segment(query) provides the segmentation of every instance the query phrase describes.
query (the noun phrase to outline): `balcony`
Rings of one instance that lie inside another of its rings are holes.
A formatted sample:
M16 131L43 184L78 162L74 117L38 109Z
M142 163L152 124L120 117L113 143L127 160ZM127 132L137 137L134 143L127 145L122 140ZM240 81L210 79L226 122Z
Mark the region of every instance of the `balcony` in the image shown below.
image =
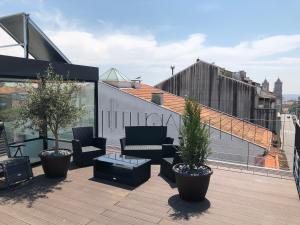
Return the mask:
M289 179L274 177L268 177L264 174L259 174L246 173L234 170L221 168L214 168L214 173L212 177L206 200L201 203L189 203L181 201L178 196L176 188L159 175L159 166L152 166L152 174L149 181L134 189L99 179L93 179L92 167L70 169L67 179L63 180L55 179L46 179L43 174L41 166L36 166L34 170L34 179L29 183L18 187L12 190L8 190L0 192L0 210L1 224L87 224L91 225L100 224L162 224L166 225L189 224L299 224L299 201L294 181ZM110 147L109 151L120 151Z

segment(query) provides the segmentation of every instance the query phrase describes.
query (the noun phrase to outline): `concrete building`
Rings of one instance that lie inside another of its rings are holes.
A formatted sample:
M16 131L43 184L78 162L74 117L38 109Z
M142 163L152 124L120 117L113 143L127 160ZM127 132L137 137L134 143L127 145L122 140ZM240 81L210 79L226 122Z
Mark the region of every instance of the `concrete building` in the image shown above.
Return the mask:
M299 121L300 119L300 97L299 95L297 102L296 115Z
M261 90L257 88L257 94L255 97L255 123L267 128L268 128L273 131L277 132L276 127L277 110L275 106L276 106L276 96L265 87L267 86L262 86ZM267 85L266 82L265 85Z
M273 91L277 99L276 102L276 107L278 111L278 112L282 112L282 101L283 97L282 96L282 88L283 84L281 80L278 78L275 83L274 85L274 89Z
M198 101L199 103L242 119L248 121L264 126L274 131L276 130L276 122L272 122L276 120L276 110L275 105L276 97L269 90L269 86L268 81L264 82L263 89L260 84L253 81L247 76L245 71L233 72L227 70L216 65L197 60L197 62L164 81L156 85L156 87L182 97L188 96ZM266 120L269 122L262 122Z

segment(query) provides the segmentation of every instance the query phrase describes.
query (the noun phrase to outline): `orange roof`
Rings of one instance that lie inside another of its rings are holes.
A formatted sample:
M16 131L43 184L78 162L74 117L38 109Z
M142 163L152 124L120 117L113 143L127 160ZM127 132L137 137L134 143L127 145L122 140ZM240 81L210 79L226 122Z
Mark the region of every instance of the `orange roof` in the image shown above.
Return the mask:
M15 87L2 86L1 88L0 86L0 94L4 94L6 95L16 93L20 91L22 89Z
M249 141L258 145L265 148L269 149L271 144L272 132L265 128L229 115L203 105L202 105L201 117L202 121L203 121L211 125L211 126L233 135ZM141 88L137 89L131 88L121 88L121 90L128 93L148 101L151 101L152 93L155 92L160 92L164 93L164 107L180 114L183 114L185 105L185 101L183 97L180 97L153 87L145 84L141 84Z

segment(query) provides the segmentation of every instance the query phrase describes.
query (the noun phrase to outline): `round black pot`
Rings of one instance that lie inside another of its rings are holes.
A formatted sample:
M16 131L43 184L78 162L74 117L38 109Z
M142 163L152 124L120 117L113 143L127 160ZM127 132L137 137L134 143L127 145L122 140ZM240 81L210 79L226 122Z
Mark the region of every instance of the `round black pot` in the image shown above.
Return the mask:
M44 151L39 154L40 160L41 158L41 163L46 177L53 178L66 177L69 169L70 164L70 160L72 153L70 150L62 149L69 152L69 154L65 155L46 155L42 154Z
M178 188L179 195L182 200L189 201L201 201L205 200L205 198L208 188L210 180L210 176L214 173L210 167L206 166L210 171L210 173L203 175L193 175L193 176L186 174L181 173L176 170L176 169L181 163L174 165L173 170L175 174L177 188Z

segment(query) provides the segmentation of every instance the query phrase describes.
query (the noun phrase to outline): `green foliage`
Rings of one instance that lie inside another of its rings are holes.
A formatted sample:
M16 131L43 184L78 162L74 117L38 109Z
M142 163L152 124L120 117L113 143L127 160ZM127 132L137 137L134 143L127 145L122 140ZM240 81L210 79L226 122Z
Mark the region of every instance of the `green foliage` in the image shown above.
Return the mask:
M196 102L190 99L186 99L185 104L185 111L183 117L183 126L180 131L182 139L179 148L179 153L184 163L188 165L190 169L197 167L204 164L207 158L210 153L209 144L210 143L208 130L205 124L201 122L201 116L200 118L201 109L200 105Z
M8 122L12 121L16 119L17 112L15 108L8 108L6 109L0 109L0 121L3 121Z
M21 105L18 110L20 121L17 122L19 126L38 129L41 133L45 132L45 129L49 128L55 137L55 150L58 151L58 135L59 129L65 128L79 119L85 110L83 107L78 107L76 104L76 100L81 88L74 82L76 81L64 80L62 76L55 73L54 68L50 65L42 76L38 76L37 85L24 85L24 88L27 93L27 99Z

